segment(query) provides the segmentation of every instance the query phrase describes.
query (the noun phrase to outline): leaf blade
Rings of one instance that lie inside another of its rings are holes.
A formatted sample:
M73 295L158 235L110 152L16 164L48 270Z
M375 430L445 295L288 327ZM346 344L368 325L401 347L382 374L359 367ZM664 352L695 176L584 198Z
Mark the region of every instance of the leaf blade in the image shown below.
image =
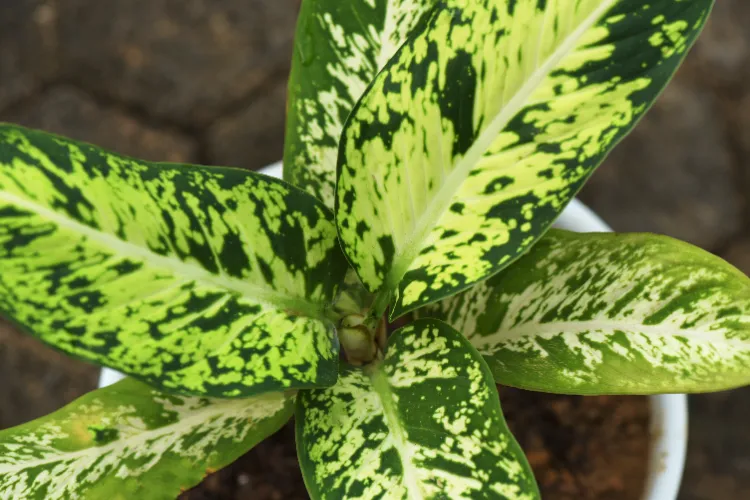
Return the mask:
M393 498L538 498L538 491L525 457L505 425L494 382L484 362L460 334L444 323L432 320L421 320L399 330L391 336L384 364L367 372L345 366L336 387L302 393L297 406L298 454L307 486L314 498L378 498L385 494Z
M0 431L0 499L97 498L126 498L173 499L182 491L198 483L208 472L224 467L281 427L293 414L293 395L269 394L245 400L220 400L167 395L132 379L127 379L112 386L92 392L53 414L17 427Z
M304 0L298 20L289 86L289 108L284 155L284 179L304 189L333 209L336 178L336 162L339 140L346 118L367 87L436 0L383 0L344 2L336 0Z
M336 218L345 253L370 291L396 293L392 318L463 290L501 270L530 247L544 232L616 142L628 132L664 87L702 26L713 1L662 0L635 8L625 0L591 0L577 3L485 0L471 3L454 0L433 14L424 31L404 45L383 71L349 117L340 150Z
M336 377L337 342L326 310L347 268L336 242L331 214L318 201L278 180L240 170L138 162L84 144L6 124L0 127L0 309L27 331L69 354L118 369L169 391L232 397L333 383Z
M750 384L750 280L735 268L706 252L671 238L641 234L580 234L552 229L528 254L500 274L455 297L420 310L418 315L441 318L461 330L486 359L498 383L547 392L574 394L642 394L715 391Z

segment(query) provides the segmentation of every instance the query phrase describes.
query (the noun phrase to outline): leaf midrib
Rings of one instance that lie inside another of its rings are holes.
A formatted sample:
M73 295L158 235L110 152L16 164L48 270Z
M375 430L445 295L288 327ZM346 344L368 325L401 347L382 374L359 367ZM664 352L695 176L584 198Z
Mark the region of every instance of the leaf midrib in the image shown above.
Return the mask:
M544 323L526 322L519 326L503 329L496 333L487 336L473 335L469 338L472 344L479 350L486 348L497 348L504 343L529 338L548 336L558 334L576 335L595 332L609 334L616 332L647 334L655 338L672 337L685 337L697 342L708 343L715 343L720 340L724 343L743 346L750 351L750 340L721 338L723 331L713 331L694 329L681 329L674 326L661 324L655 325L645 325L641 323L624 321L595 319L591 320L548 322Z
M267 287L258 286L224 274L216 275L199 266L181 260L160 255L151 250L129 242L106 232L100 231L78 221L62 215L48 207L6 191L0 191L0 200L20 207L73 232L111 249L114 255L125 257L132 257L146 262L156 267L168 269L177 276L188 281L200 282L245 297L274 308L290 311L321 320L326 320L324 304L312 302L302 297L285 295Z
M392 38L394 34L399 29L398 19L393 15L407 8L401 8L404 4L404 0L388 0L386 8L386 15L384 19L382 36L380 46L376 58L376 71L372 78L373 78L386 66L388 62L396 53L405 40L399 40L399 44L394 44ZM434 0L412 0L412 4L417 1L430 2ZM409 10L417 10L415 7Z
M188 415L174 423L163 427L134 434L124 439L119 439L105 445L99 446L92 445L86 448L71 452L57 450L46 458L34 460L26 460L13 465L0 464L0 474L17 473L24 470L62 461L73 461L83 458L95 459L111 452L127 448L132 451L145 450L153 450L153 443L169 434L173 434L176 439L170 440L171 445L182 435L174 430L185 427L191 429L198 424L204 424L214 418L230 415L235 415L242 411L250 404L256 404L260 401L249 401L245 399L229 399L213 405L191 411ZM286 398L282 397L279 401L279 406L273 413L263 416L258 420L265 420L275 417L285 408ZM169 451L168 449L163 449L161 455ZM270 398L266 398L268 403L272 402Z
M488 148L510 121L524 106L527 100L562 59L573 49L584 34L613 6L617 0L603 0L601 4L587 17L580 24L541 65L535 69L525 83L513 96L478 137L449 174L413 227L417 229L406 242L400 258L395 258L385 282L386 289L391 290L397 286L421 250L424 242L438 221L449 207L450 201Z
M394 23L389 24L389 21L393 21L393 12L398 9L399 0L388 0L386 8L386 14L383 23L383 31L381 34L381 41L376 58L376 71L372 78L380 72L394 54L396 49L391 42L391 36L393 35L395 28ZM392 54L388 54L390 48Z
M408 499L413 500L423 500L427 498L423 489L417 480L416 466L413 461L413 454L410 450L408 438L393 401L393 393L387 376L383 370L383 366L378 364L373 366L368 373L374 391L378 396L382 406L385 423L393 437L393 445L401 460L403 471L403 484L407 491Z

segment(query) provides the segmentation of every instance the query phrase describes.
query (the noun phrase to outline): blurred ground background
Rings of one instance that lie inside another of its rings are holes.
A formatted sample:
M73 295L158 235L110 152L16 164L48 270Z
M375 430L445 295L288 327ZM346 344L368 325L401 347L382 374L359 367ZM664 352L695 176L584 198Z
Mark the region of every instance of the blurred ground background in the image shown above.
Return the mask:
M254 169L282 158L286 81L298 0L0 0L0 120L45 129L145 159L239 166ZM750 42L750 3L746 0L719 0L709 24L672 84L631 136L621 143L583 191L582 197L618 231L650 231L682 238L720 255L750 274ZM750 388L711 395L690 396L691 446L681 500L726 500L750 498ZM96 386L97 368L68 359L0 322L0 428L9 427L52 411Z

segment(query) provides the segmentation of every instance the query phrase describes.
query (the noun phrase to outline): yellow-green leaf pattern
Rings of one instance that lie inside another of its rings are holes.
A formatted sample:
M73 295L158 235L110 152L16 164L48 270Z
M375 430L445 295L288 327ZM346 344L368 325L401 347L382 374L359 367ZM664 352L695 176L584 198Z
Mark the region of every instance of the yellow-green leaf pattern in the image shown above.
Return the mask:
M162 393L131 378L91 393L50 415L23 425L0 432L0 500L130 500L134 499L173 500L182 491L198 483L209 473L229 464L282 426L293 414L293 397L279 393L262 395L247 399L227 400L176 396Z
M462 499L473 498L533 500L540 496L525 457L506 426L501 410L497 390L487 365L461 334L442 322L434 320L418 320L391 335L384 361L361 370L345 366L335 387L301 392L298 399L296 419L298 453L306 484L313 498L330 499Z
M7 125L0 127L0 310L45 342L72 355L118 369L164 389L187 394L232 397L248 396L268 391L331 385L337 379L338 345L327 310L347 267L335 238L337 233L330 212L311 196L279 180L241 170L139 162L51 135Z
M386 66L350 115L341 142L335 214L344 250L366 287L381 294L396 293L392 318L451 295L497 272L528 249L545 231L616 142L628 132L666 84L697 35L712 5L712 0L445 0L432 14L422 33L409 39Z
M531 251L506 270L467 292L417 311L420 315L442 318L463 333L484 356L498 383L547 392L579 394L640 394L714 391L750 384L750 279L722 260L688 244L666 237L643 234L580 234L552 229Z
M367 87L404 41L410 32L436 0L304 0L299 15L289 86L289 98L284 159L284 178L307 191L333 209L336 178L336 164L339 141L346 118Z

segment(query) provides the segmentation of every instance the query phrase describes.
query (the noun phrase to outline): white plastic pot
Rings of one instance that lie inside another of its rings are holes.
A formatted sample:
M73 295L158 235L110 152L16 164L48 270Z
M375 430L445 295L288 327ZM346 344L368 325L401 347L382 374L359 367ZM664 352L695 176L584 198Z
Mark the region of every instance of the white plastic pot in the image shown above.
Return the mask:
M688 412L686 395L682 394L655 395L650 398L651 414L651 446L649 472L646 488L642 500L676 500L681 482L686 453ZM562 229L579 232L608 232L612 229L592 211L578 200L573 200L558 219L555 226ZM105 367L101 373L99 384L101 388L123 379L123 375ZM280 178L282 174L281 162L264 168L260 172L267 175Z

